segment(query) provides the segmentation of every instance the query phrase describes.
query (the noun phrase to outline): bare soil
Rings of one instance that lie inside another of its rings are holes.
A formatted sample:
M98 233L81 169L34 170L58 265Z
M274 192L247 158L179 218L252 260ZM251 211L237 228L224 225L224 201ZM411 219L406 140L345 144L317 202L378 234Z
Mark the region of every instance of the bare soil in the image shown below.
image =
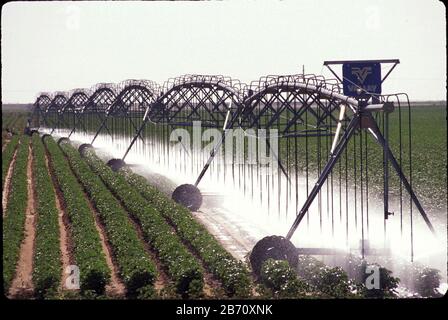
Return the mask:
M3 137L3 136L2 134L2 138L3 142L2 147L2 152L3 152L10 141L10 139L6 138Z
M9 195L12 175L14 166L16 161L17 153L17 149L16 149L6 175L5 180L5 185L3 186L2 201L2 213L3 217L5 217L6 211Z
M137 222L128 214L128 219L134 227L140 240L143 244L146 251L149 255L151 259L155 263L158 276L154 284L155 289L159 295L163 296L161 293L163 289L164 289L170 284L170 280L165 269L159 260L156 252L147 242L144 238L143 232L141 228Z
M222 217L218 215L213 215L213 211L208 212L200 210L192 213L192 216L200 223L204 225L207 229L230 254L235 258L242 261L246 260L246 256L252 249L256 242L249 238L242 232L232 225Z
M126 294L126 290L125 286L122 281L119 277L119 273L113 258L112 251L110 244L107 239L106 233L104 227L99 219L98 214L96 210L85 193L85 196L95 220L95 226L99 234L103 251L105 253L106 261L111 272L111 277L110 281L106 286L106 292L109 296L116 297L122 297Z
M206 265L202 259L197 253L195 249L188 243L179 238L183 244L187 249L196 259L202 265L204 273L204 285L203 292L205 298L214 298L225 297L225 292L223 288L222 289L222 284L212 273L208 271L208 269ZM167 222L171 228L174 234L177 234L176 230L171 221L167 220Z
M29 150L27 168L27 187L28 195L25 225L25 235L20 248L20 254L15 277L12 282L9 293L12 298L23 298L32 296L34 288L32 281L33 262L35 237L35 206L34 183L32 168L33 157L30 145Z

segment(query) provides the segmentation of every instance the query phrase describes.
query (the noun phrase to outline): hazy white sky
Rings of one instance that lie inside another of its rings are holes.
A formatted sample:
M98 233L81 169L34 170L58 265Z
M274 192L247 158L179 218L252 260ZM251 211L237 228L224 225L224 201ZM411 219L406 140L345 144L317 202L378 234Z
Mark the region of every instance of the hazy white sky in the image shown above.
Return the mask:
M446 100L445 8L441 2L434 0L346 0L340 1L322 0L292 1L171 2L10 2L2 7L2 102L34 102L37 92L63 90L91 86L98 82L117 82L129 78L151 79L161 84L168 78L188 73L228 75L247 83L267 74L289 74L300 73L304 63L306 72L332 76L322 64L324 60L399 58L401 62L383 86L383 93L407 92L413 100Z

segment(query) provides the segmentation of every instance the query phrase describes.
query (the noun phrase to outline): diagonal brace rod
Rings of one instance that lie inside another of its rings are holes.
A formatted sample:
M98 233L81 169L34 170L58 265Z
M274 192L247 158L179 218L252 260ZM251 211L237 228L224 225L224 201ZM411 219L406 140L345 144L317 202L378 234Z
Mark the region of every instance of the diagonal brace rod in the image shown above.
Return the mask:
M356 130L360 121L360 115L356 114L352 119L349 124L341 140L330 157L322 172L299 213L298 213L294 222L287 234L286 238L290 240L298 226L308 210L312 203L314 199L320 191L328 176L342 154L346 147L349 140Z
M424 210L407 179L404 174L399 164L393 154L390 148L386 142L377 125L375 121L372 121L373 125L370 130L375 139L385 150L388 156L388 158L400 179L411 197L412 201L413 201L431 232L435 235L435 230ZM372 120L373 120L372 114L370 116Z

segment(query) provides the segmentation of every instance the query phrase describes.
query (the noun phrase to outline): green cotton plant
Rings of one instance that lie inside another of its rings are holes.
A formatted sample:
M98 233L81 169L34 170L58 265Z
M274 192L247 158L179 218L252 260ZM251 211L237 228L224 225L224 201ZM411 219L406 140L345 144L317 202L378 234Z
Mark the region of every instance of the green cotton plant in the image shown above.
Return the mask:
M62 271L60 243L59 237L60 235L59 228L58 211L56 207L55 193L52 181L47 168L45 154L45 148L38 134L34 134L32 138L34 186L38 187L38 192L35 192L36 202L36 233L34 253L33 283L35 288L36 297L43 298L57 290L61 282Z
M148 184L144 178L134 173L126 168L122 168L119 173L123 178L149 202L151 206L173 226L181 239L190 245L200 257L209 271L220 280L224 288L229 296L243 298L251 295L253 286L249 270L244 263L233 258L222 246L208 231L204 226L194 219L189 210L176 203L154 187Z
M107 264L105 256L102 249L100 237L96 228L93 214L90 208L82 188L73 174L67 161L56 143L51 136L47 136L44 141L50 156L50 163L62 194L63 199L70 226L70 238L73 249L73 254L74 262L78 267L80 271L80 287L81 291L93 290L98 294L102 294L105 289L105 285L110 281L110 270Z
M370 266L375 266L378 268L379 276L379 284L380 288L376 289L375 288L371 289L363 288L363 293L364 297L371 298L392 298L397 296L396 291L397 287L400 282L400 279L392 276L392 271L388 270L388 269L377 264L373 264ZM362 283L366 283L367 278L371 275L367 272L365 272L367 264L364 260L363 265L363 273L362 271L363 276Z
M295 270L290 267L288 261L269 259L263 263L260 274L261 282L271 291L273 298L304 298L308 289L308 285L301 279L300 279Z
M435 298L443 296L438 290L440 286L441 275L440 274L440 270L423 265L417 262L402 264L398 272L400 275L400 283L401 283L408 288L417 296L428 298Z
M342 268L338 267L333 268L326 265L314 257L305 255L300 255L297 270L300 277L303 278L308 285L314 296L324 298L358 298L362 296L363 286L350 279L347 274Z
M439 270L433 268L425 267L418 272L415 276L415 290L423 297L435 298L443 296L437 290L440 285L441 276Z
M91 152L89 150L85 155L87 162L122 203L127 210L138 223L141 227L145 238L158 254L158 257L166 269L170 277L174 282L178 293L190 296L198 296L202 294L204 273L200 264L197 260L186 248L182 242L162 216L155 210L148 203L142 196L129 185L123 177L116 175L113 171ZM75 149L68 145L63 146L70 158Z
M354 284L348 277L344 270L339 267L334 267L332 268L327 266L322 269L315 283L316 289L321 292L325 295L330 297L339 298L352 298L353 296L352 291Z
M3 230L2 234L3 238L3 283L5 291L9 290L12 281L15 274L16 267L19 257L21 243L24 237L24 230L28 197L27 186L27 169L29 146L29 137L25 136L21 136L14 168L12 173L8 203L3 221Z
M111 193L96 174L91 171L89 167L76 150L66 143L61 145L61 148L69 159L71 167L89 195L97 210L100 219L105 229L108 240L112 248L113 257L118 266L120 276L126 286L128 296L137 296L140 288L153 286L155 280L157 276L156 266L149 256L138 236L137 232L129 220L126 211L122 208L120 203Z

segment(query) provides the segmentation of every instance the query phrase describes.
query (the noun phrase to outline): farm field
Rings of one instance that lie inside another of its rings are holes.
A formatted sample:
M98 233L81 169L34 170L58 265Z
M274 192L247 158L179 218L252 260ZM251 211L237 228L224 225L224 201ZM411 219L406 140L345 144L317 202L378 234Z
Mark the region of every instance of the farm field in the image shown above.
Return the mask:
M81 156L76 148L68 142L57 143L51 136L28 136L23 134L29 112L2 112L2 136L3 276L5 295L11 298L52 299L193 299L268 298L340 298L395 297L399 280L385 268L380 269L387 283L378 290L366 290L364 283L365 262L354 256L346 257L354 263L351 271L345 271L339 267L330 267L310 256L300 256L296 270L285 261L267 260L256 275L248 262L236 260L191 212L170 199L145 179L126 167L115 173L96 155L94 149L87 149ZM414 182L423 201L443 210L446 201L446 108L420 106L413 109L413 156ZM437 272L418 265L413 266L413 289L422 296L436 296L434 282L428 283L425 279L437 279ZM380 168L371 166L372 185L380 185L382 176L375 174ZM380 159L381 153L372 151L371 157ZM72 276L79 271L79 287ZM394 140L396 126L391 124L391 136ZM311 167L317 165L317 159L310 158ZM314 142L310 141L310 149L315 148ZM280 145L281 151L288 146Z
M217 318L222 316L284 319L303 312L307 305L331 303L440 303L448 292L448 114L446 78L445 9L438 1L339 1L322 0L316 1L211 1L203 2L131 1L86 1L10 2L3 7L2 16L2 274L4 300L16 311L35 311L39 308L17 308L17 304L51 304L73 313L84 308L64 308L68 303L109 305L126 312L122 305L141 304L150 318Z
M22 133L25 126L28 118L31 113L27 111L15 111L3 112L2 110L2 152L6 145L10 140L12 132L13 133L17 134Z

